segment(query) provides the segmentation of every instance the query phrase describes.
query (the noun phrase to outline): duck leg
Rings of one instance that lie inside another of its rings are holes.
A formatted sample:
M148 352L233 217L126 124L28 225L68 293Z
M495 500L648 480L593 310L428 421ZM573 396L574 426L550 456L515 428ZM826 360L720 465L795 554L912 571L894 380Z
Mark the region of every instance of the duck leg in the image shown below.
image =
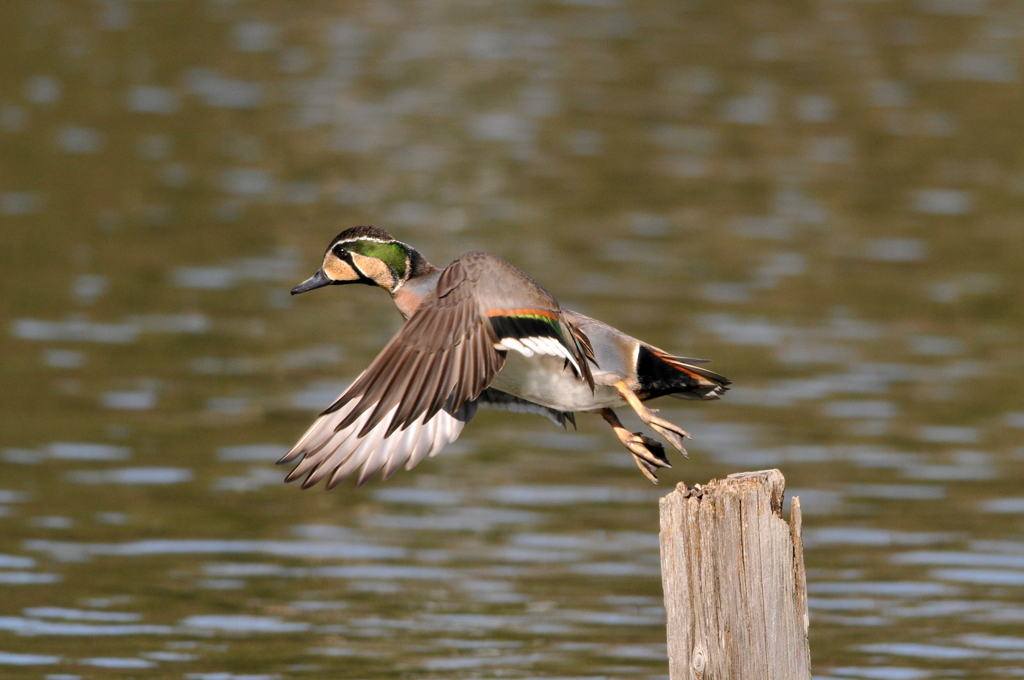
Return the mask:
M658 468L667 468L671 467L665 455L664 448L660 443L640 433L629 432L621 423L612 409L603 407L600 412L602 416L611 426L616 435L622 443L632 454L640 470L651 481L657 485L656 472Z
M683 438L690 438L689 434L678 426L654 415L657 410L646 407L637 396L622 380L615 384L619 393L634 410L642 422L653 428L686 457L689 457L683 445Z

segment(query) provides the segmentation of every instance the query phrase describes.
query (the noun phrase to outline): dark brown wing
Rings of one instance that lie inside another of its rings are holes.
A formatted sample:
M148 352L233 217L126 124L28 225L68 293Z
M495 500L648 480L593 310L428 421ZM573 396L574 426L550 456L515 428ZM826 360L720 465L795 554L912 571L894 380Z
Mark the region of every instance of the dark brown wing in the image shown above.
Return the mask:
M488 318L482 312L473 292L480 269L459 259L455 261L442 273L435 291L426 297L413 315L356 381L324 414L336 411L355 399L357 403L335 428L339 431L351 425L366 411L373 409L357 436L363 437L386 417L391 417L384 437L388 437L397 429L406 427L424 415L427 422L444 407L453 412L480 394L503 365L503 357L494 346L497 340Z

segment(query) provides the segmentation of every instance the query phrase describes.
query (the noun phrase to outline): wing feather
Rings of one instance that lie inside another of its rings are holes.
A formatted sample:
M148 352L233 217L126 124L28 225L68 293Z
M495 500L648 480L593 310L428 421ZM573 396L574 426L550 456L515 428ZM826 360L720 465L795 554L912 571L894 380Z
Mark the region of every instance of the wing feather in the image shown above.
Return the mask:
M480 395L503 365L503 356L495 347L497 337L474 292L480 266L459 259L443 271L435 291L426 297L414 314L352 385L327 409L280 462L300 461L286 479L291 481L304 476L303 487L309 487L329 476L329 489L362 468L355 484L361 485L381 469L387 477L404 464L410 469L425 456L434 455L456 438L474 411L462 408Z
M391 442L392 450L381 472L381 480L385 481L404 465L408 459L421 427L415 422L412 426L390 437L386 441Z
M420 352L410 369L410 378L405 391L406 398L400 402L398 410L388 428L389 436L397 429L404 427L412 420L411 416L415 411L416 406L414 397L422 393L424 384L429 376L429 371L425 369L429 364L430 356Z
M428 421L421 424L419 436L416 442L416 446L410 453L406 466L406 470L410 470L425 458L430 452L433 440L436 423Z
M356 482L356 488L360 487L386 463L388 454L391 453L389 446L380 446L384 438L385 428L378 426L371 431L363 440L355 454L365 459Z

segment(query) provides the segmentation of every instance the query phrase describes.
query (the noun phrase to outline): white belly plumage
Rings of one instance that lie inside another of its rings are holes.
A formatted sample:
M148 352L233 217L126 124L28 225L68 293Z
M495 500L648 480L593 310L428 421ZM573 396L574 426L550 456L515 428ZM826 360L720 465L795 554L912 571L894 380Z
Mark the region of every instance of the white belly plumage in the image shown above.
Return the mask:
M587 411L608 407L619 407L625 403L615 388L598 384L593 393L587 384L573 373L571 368L564 368L565 360L561 357L538 355L527 358L514 351L509 351L503 368L493 379L490 386L529 401L561 411L570 412Z

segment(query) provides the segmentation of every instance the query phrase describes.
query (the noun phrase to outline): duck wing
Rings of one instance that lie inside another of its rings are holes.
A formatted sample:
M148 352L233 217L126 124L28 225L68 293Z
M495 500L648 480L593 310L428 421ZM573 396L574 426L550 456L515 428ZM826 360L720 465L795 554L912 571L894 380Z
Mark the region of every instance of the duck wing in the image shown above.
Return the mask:
M466 407L484 390L504 363L504 354L495 348L498 339L475 294L482 268L464 257L452 263L439 277L438 285L368 367L330 407L326 409L280 463L303 459L285 480L290 482L308 473L303 488L314 485L330 473L329 489L363 466L357 482L358 486L383 467L388 475L403 464L410 468L426 456L436 454L443 446L457 438L463 426L475 412L475 405Z
M565 319L556 300L520 270L486 253L468 253L450 264L440 275L436 289L426 296L412 316L350 387L322 414L280 463L300 462L285 479L291 482L305 475L304 489L314 485L329 475L328 489L338 484L361 467L357 487L381 470L385 479L404 464L408 470L425 457L434 455L456 438L476 410L478 398L504 364L509 349L527 355L546 354L564 357L579 377L593 385L585 356L590 348Z

